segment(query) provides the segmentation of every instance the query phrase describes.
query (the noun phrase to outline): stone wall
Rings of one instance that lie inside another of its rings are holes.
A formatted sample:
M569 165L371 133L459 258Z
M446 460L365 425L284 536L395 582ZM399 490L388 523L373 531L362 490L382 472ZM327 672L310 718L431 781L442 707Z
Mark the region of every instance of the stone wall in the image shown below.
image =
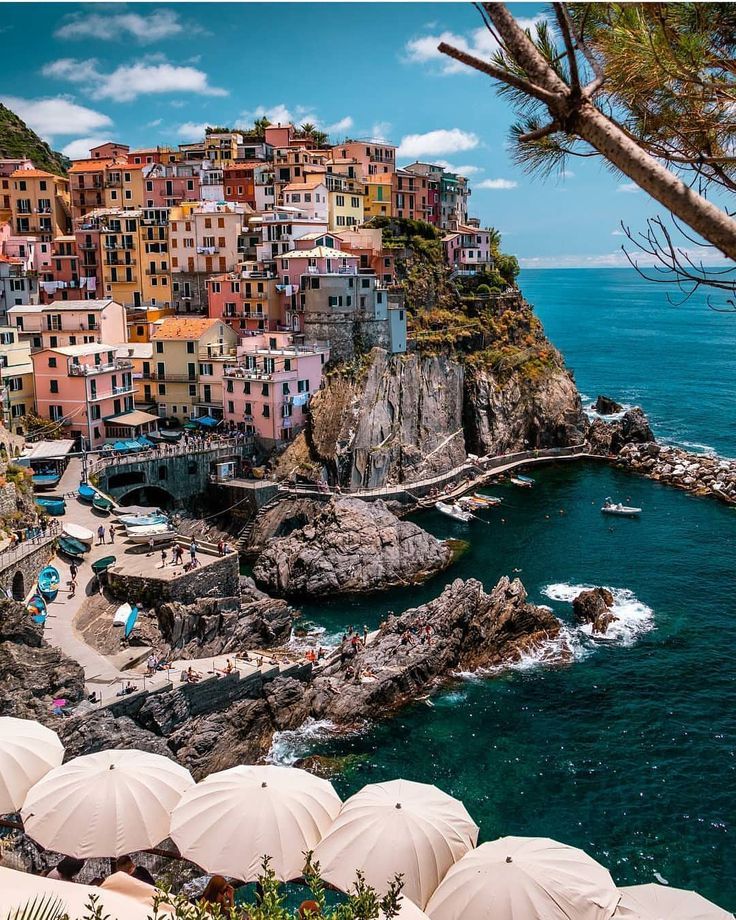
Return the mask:
M353 312L340 312L334 310L323 313L309 311L304 314L304 331L306 340L328 340L330 344L330 360L350 361L357 355L368 351L374 347L389 348L389 324L387 319L376 319L371 315Z
M0 517L4 517L9 515L16 511L18 507L18 501L17 490L15 484L11 482L0 487Z
M237 553L230 553L222 557L211 557L200 553L200 567L171 579L164 579L154 576L126 575L118 565L110 568L107 573L108 588L114 597L123 600L134 601L148 607L157 606L167 601L175 601L185 604L195 603L203 598L213 598L237 595L239 590L239 561Z
M21 600L30 592L37 579L40 572L49 562L52 556L55 539L47 536L37 543L23 543L13 549L6 550L0 554L0 588L8 592L15 598Z

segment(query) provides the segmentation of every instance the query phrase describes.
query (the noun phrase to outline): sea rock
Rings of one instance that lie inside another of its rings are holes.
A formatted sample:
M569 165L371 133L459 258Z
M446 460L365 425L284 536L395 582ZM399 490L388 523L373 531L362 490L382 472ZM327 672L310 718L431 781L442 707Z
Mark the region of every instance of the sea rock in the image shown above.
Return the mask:
M283 595L325 596L335 594L358 594L379 591L392 586L418 583L447 567L452 560L451 548L409 521L397 519L380 500L370 503L355 499L337 499L329 502L312 522L285 538L272 541L258 558L253 571L256 582L272 594Z
M173 754L164 739L141 727L132 719L126 716L114 717L110 710L98 710L93 713L83 713L64 720L55 726L64 744L67 758L109 749L135 749L173 758Z
M638 407L634 407L625 412L623 416L619 419L608 421L601 419L594 419L588 426L585 438L592 453L607 456L619 454L630 445L656 445L654 436L645 413Z
M33 623L23 604L9 600L0 602L0 715L34 719L56 726L60 719L52 715L52 699L66 698L72 705L85 697L84 671L80 665L46 642L42 636L40 627Z
M516 660L560 635L560 623L548 609L529 604L522 582L503 577L489 594L485 592L481 583L474 579L454 581L432 602L390 617L380 626L379 634L365 646L346 642L315 679L313 685L312 713L319 718L328 718L339 724L352 724L359 720L381 718L432 687L437 682L447 680L454 672L499 666Z
M592 633L597 634L605 634L610 624L619 620L612 611L614 600L612 593L604 587L595 587L595 588L583 591L573 600L573 612L577 622L585 624L592 623Z
M647 417L640 407L633 407L624 414L621 420L621 436L624 443L637 443L641 444L656 441L649 424Z
M599 395L592 407L593 410L599 414L604 416L617 414L623 411L623 406L618 403L614 400L604 395Z

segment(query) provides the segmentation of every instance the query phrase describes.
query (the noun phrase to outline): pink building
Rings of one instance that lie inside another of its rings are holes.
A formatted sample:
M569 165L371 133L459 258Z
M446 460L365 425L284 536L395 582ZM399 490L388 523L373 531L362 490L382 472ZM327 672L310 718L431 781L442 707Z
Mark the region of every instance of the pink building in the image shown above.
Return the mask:
M310 397L322 384L324 366L329 359L329 344L324 342L296 345L291 334L273 332L244 338L237 351L238 359L236 365L226 366L224 376L224 419L246 432L254 434L267 443L275 443L291 440L304 425Z
M96 344L108 342L115 346L128 342L125 308L111 299L99 300L55 300L48 304L27 304L11 307L8 311L8 325L18 327L20 340L30 341L31 348L52 348Z
M40 416L58 422L65 436L74 438L81 447L99 448L106 439L105 422L134 410L132 361L116 357L116 346L104 344L80 344L42 349L32 354L36 400L36 410Z
M456 229L445 235L442 240L445 260L447 264L457 271L475 274L479 270L492 267L493 261L490 250L490 231L472 226L459 225Z
M209 277L207 283L208 317L222 320L239 335L249 332L275 330L279 324L283 322L283 287L272 272L244 269L239 272L226 273Z
M331 234L325 234L315 239L295 241L296 248L282 256L280 260L280 274L285 285L300 285L302 276L309 275L340 274L357 274L360 261L359 255L340 250L341 242L338 237Z
M200 180L198 171L192 166L187 164L174 164L154 163L144 167L143 178L144 201L147 208L171 208L183 201L197 201L200 196Z

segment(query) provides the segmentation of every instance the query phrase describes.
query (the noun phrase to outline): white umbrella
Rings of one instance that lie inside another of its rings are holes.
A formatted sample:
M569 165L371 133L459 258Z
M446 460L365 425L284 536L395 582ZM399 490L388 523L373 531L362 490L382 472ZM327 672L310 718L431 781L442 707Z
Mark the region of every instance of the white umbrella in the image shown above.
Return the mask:
M432 920L537 920L610 920L621 897L608 871L581 850L545 838L505 837L482 845L468 854L452 867L427 904L426 911Z
M194 783L186 768L162 756L135 750L112 750L78 757L51 771L31 789L22 808L21 815L26 833L47 849L79 858L117 856L156 845L169 835L170 817L183 792Z
M12 916L16 909L22 909L30 902L47 898L60 901L70 920L83 920L91 915L89 910L90 896L95 895L103 909L103 913L116 920L146 920L152 913L152 899L145 903L112 891L106 891L101 888L41 877L11 869L0 867L0 917Z
M245 881L256 880L260 874L263 855L272 857L271 865L278 878L285 881L301 876L304 866L304 852L314 849L340 810L341 801L330 783L305 771L288 767L268 765L264 766L239 766L210 775L183 795L172 816L171 835L182 855L196 863L208 872L223 874Z
M0 717L0 814L14 813L20 809L30 788L44 776L51 769L60 765L63 758L64 748L55 732L35 721L8 717Z
M362 870L368 883L383 895L397 872L404 875L404 894L422 909L449 868L476 844L478 830L462 803L433 786L404 780L368 785L345 802L333 826L315 851L315 860L319 860L322 877L345 892L355 883L355 870Z
M614 916L614 920L733 920L734 915L722 909L695 892L652 883L620 888L621 900Z
M412 901L408 898L402 895L399 900L399 912L397 916L398 920L429 920L426 914ZM381 911L379 914L381 920L385 920L385 914Z

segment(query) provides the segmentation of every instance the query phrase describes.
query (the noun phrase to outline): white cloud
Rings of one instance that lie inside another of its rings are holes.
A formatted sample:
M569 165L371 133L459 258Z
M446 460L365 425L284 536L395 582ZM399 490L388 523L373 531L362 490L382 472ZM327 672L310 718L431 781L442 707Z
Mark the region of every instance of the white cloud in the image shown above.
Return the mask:
M474 185L474 188L480 189L497 190L508 190L516 188L519 184L514 180L510 180L502 178L498 178L494 179L485 179Z
M45 137L59 135L66 136L92 132L112 126L112 119L105 114L77 104L62 96L40 99L29 99L12 96L0 96L0 101L17 114L36 132Z
M396 155L401 158L415 158L430 157L445 154L451 154L476 148L480 142L476 134L456 128L450 129L441 129L421 134L415 134L407 135L402 138Z
M419 36L407 42L404 51L407 62L428 65L435 71L443 75L459 73L478 73L438 51L438 46L442 41L476 57L487 60L498 50L498 45L490 31L484 25L464 35L447 31ZM541 14L533 18L517 17L517 22L524 28L535 30L537 25L547 17Z
M63 147L60 152L71 159L85 159L89 157L89 152L91 148L110 141L111 139L109 135L100 135L81 138L71 141Z
M112 14L84 13L77 13L67 17L67 21L55 32L55 37L63 39L77 39L92 38L100 40L126 40L133 39L141 44L148 44L182 34L185 30L185 26L181 21L177 12L169 9L158 9L147 14L135 12L125 12ZM189 34L198 27L188 23L185 31Z
M145 126L149 128L154 128L160 126L162 123L163 119L162 118L158 118L148 122Z
M338 137L344 135L352 128L354 123L352 117L346 116L333 124L326 126L325 131L329 134Z
M191 66L178 66L157 58L144 60L128 65L121 65L108 73L101 72L95 59L78 60L71 58L62 58L45 65L42 70L42 75L82 85L86 92L96 99L111 99L118 102L132 101L142 95L176 92L186 92L210 96L225 96L228 90L210 86L206 72Z
M372 125L369 137L375 141L381 143L389 143L388 137L391 130L391 123L385 121L381 122L377 122Z
M637 193L640 191L640 187L636 183L632 182L622 183L618 185L617 190L618 192L629 193Z
M272 124L279 125L293 124L297 126L303 123L319 124L319 120L314 114L310 108L299 105L292 109L283 103L271 106L259 106L255 109L242 112L237 123L245 128L252 125L255 120L266 117Z
M611 235L614 236L623 236L625 235L622 230L616 230L612 231Z
M187 122L180 125L177 130L177 135L184 140L192 142L200 140L204 137L207 123L201 123Z
M440 166L450 172L458 174L467 177L474 175L483 171L483 167L472 165L466 165L456 166L446 160L440 159L434 159L432 164Z

